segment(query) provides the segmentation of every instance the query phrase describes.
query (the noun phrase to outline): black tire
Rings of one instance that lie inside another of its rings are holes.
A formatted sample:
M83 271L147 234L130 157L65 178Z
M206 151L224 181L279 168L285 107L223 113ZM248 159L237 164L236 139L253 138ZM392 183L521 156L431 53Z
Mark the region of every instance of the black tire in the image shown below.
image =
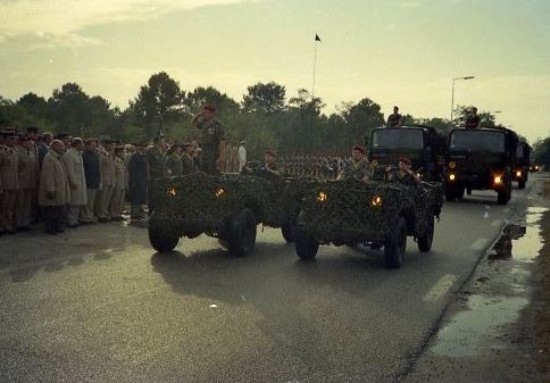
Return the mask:
M169 231L174 228L172 226L162 224L166 221L164 221L155 219L154 215L149 219L148 232L149 240L151 245L157 252L161 253L165 253L172 252L177 245L179 240L179 236Z
M288 221L281 226L281 232L283 237L287 243L293 243L294 241L294 229L295 225L293 221Z
M230 254L235 257L242 257L251 253L255 245L257 230L257 224L255 216L251 209L246 208L242 210L233 218L229 224L229 228L228 232L229 236L227 240Z
M428 218L427 228L426 229L422 236L419 237L417 243L419 252L429 252L431 249L433 241L435 221L434 216L430 214Z
M297 255L303 260L313 260L318 252L319 243L309 235L308 235L306 231L299 227L296 227L294 231L294 236L295 250Z
M456 197L459 201L463 200L465 193L466 188L463 186L462 186L456 189Z
M450 202L454 202L456 198L456 195L454 190L452 189L445 191L445 197L446 201Z
M395 269L402 267L404 255L406 249L407 237L407 226L404 218L400 217L394 229L389 235L384 244L384 252L385 264L387 268Z
M498 205L506 205L509 199L508 194L509 194L507 190L505 189L503 190L499 190L498 192L497 201Z

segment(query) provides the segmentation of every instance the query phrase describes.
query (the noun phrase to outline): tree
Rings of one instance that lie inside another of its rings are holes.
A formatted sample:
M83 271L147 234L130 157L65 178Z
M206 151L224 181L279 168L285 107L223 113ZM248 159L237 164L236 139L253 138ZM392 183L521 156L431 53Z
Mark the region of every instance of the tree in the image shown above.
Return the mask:
M186 94L180 90L179 83L174 80L166 72L161 72L151 76L148 81L147 85L142 86L138 95L134 101L130 103L130 107L134 110L136 120L144 129L145 135L150 138L156 136L162 131L165 123L178 117L179 113L177 108L181 109L182 103Z
M198 87L188 94L185 100L185 103L191 111L196 112L205 104L213 104L218 110L218 112L226 116L233 113L238 113L240 109L239 104L224 93L221 92L211 86L206 88L202 87Z
M59 89L54 89L52 96L48 99L49 115L54 123L54 127L57 132L66 132L76 136L80 134L85 123L87 114L87 104L89 97L81 88L77 83L66 83Z
M470 110L475 106L457 106L455 112L457 116L454 120L454 124L460 126L464 126L466 121L467 116L470 114ZM496 118L494 114L490 112L486 111L481 111L477 113L480 118L482 128L483 127L493 127L497 126L495 123Z
M244 95L242 104L244 111L249 112L264 113L268 115L283 111L285 107L286 90L284 86L279 85L274 82L271 82L266 84L258 83L247 88L248 94Z
M357 143L362 143L366 141L365 138L370 136L370 132L375 128L384 125L384 117L380 110L382 108L376 103L368 98L364 98L354 105L352 103L349 109L341 111L342 115L346 123L345 131L346 141L346 146L350 147Z

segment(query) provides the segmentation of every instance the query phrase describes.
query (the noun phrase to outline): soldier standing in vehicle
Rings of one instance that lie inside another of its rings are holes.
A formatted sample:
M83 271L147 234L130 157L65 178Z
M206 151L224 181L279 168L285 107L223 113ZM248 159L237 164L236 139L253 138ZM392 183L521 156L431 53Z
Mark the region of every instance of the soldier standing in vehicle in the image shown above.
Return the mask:
M393 109L393 114L392 114L388 117L387 124L388 127L400 127L401 125L402 116L399 112L399 108L395 105Z
M352 178L366 182L369 180L371 174L371 170L369 166L367 158L365 156L365 148L361 145L354 145L351 152L351 157L349 161L345 163L336 180L343 180L347 179Z
M208 104L201 108L200 112L192 118L191 125L201 130L201 156L200 169L208 174L219 175L225 161L225 130L223 126L215 117L216 107L212 105Z
M477 109L476 107L472 107L467 117L466 116L465 127L467 129L473 129L480 128L481 120L479 115L477 115Z

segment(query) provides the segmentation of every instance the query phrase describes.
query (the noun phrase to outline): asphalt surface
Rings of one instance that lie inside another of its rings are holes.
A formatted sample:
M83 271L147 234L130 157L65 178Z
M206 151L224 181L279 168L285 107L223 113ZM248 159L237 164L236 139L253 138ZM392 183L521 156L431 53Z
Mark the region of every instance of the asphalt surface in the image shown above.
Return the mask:
M285 244L279 230L259 228L256 248L252 255L239 259L231 258L215 239L203 236L181 240L175 253L159 255L149 246L146 229L118 223L81 227L53 237L38 231L0 237L0 382L372 382L396 382L406 376L438 327L447 304L468 279L484 251L492 245L502 228L525 201L526 191L515 191L508 206L497 206L494 192L476 192L461 203L446 203L436 229L432 253L419 253L414 242L409 237L404 267L398 270L385 270L381 251L367 251L342 247L321 247L315 262L301 262L295 254L293 246Z

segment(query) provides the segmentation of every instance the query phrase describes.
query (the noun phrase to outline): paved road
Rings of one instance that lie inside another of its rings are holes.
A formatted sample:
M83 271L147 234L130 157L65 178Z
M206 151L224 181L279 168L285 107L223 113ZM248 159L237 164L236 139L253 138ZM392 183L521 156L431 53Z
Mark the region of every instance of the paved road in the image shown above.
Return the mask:
M495 192L479 192L460 203L445 203L431 253L421 255L410 238L403 269L385 270L381 251L362 252L346 247L321 247L315 262L302 262L295 256L293 247L284 243L278 230L271 229L259 230L256 249L250 257L231 259L214 238L204 237L181 241L175 253L166 255L157 254L149 247L146 230L116 223L79 228L54 237L35 232L0 238L0 382L11 382L395 382L406 373L429 335L434 331L449 300L471 273L482 252L494 241L501 227L525 202L525 191L516 191L508 206L497 206Z

